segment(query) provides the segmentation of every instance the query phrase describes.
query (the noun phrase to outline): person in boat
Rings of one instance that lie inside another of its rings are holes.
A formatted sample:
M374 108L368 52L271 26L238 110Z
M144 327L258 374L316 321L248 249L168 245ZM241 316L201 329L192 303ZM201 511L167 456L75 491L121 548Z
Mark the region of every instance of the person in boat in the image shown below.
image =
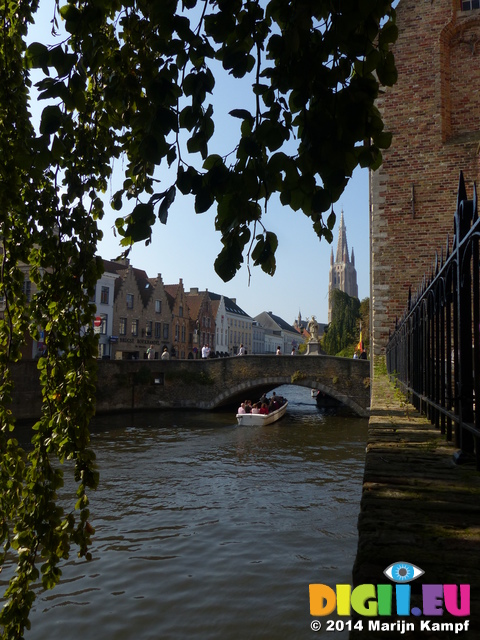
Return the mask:
M269 400L265 393L264 393L259 400L260 405L264 404L265 402L268 406Z
M267 404L266 403L262 403L259 413L263 415L267 415L269 413L269 409Z
M260 414L260 403L256 402L252 407L252 409L251 413L254 414Z
M252 411L252 405L251 400L246 400L244 404L245 412L246 413L251 413Z
M244 403L241 403L240 407L237 410L237 414L244 414L246 413L244 405Z
M280 407L281 406L276 397L272 397L272 398L269 405L269 412L272 412L278 410Z

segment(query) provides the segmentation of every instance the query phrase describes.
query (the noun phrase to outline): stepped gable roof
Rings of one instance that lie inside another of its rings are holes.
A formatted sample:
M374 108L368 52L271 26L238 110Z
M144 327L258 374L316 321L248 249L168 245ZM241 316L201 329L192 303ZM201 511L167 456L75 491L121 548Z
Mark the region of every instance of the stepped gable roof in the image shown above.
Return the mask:
M173 313L174 308L174 304L180 290L182 290L186 296L183 285L183 281L181 278L177 284L170 284L164 285L164 289L167 297L168 302ZM185 302L189 307L189 304L185 298ZM187 312L190 314L190 311Z
M186 293L188 300L188 304L190 315L191 320L197 320L201 309L203 300L204 300L205 292L196 294Z
M172 285L164 285L164 289L171 309L173 310L173 305L176 298L179 286L179 284L174 284Z
M148 277L147 273L143 270L135 268L129 264L118 262L104 260L104 270L110 273L117 273L120 277L115 280L115 299L129 274L132 273L135 279L139 291L143 306L146 307L153 292L153 287Z
M137 283L142 300L143 306L146 307L148 303L153 292L153 288L150 282L147 274L144 270L133 268L133 273Z
M251 317L242 309L238 306L236 302L227 296L223 296L224 300L225 307L227 312L245 317L246 319ZM214 302L218 301L219 304L222 295L207 291L208 294L213 303ZM217 309L218 311L218 304Z

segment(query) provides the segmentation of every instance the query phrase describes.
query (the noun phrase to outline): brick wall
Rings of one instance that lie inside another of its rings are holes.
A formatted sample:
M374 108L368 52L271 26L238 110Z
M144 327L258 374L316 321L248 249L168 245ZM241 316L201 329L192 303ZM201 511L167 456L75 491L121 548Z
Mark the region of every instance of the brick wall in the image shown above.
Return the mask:
M399 78L395 87L386 90L378 103L388 130L394 134L391 148L383 153L384 165L370 176L370 214L372 341L373 354L378 355L384 352L389 330L393 330L396 317L400 318L406 308L409 286L415 293L425 273L430 274L435 260L435 251L445 250L448 233L452 239L459 171L463 171L469 196L473 193L473 183L478 177L478 144L480 140L480 120L478 116L480 84L480 11L458 12L459 3L448 0L423 1L401 0L397 8L398 39L394 49Z

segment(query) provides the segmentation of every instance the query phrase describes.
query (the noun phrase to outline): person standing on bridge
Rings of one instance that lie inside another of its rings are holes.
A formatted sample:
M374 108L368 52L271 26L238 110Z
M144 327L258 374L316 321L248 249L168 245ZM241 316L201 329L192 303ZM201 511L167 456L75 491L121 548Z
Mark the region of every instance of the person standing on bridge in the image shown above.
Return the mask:
M282 355L281 351L281 347L279 346L278 346L276 351L276 355Z
M237 356L241 356L245 355L245 349L243 345L244 344L240 344L239 350L238 351Z

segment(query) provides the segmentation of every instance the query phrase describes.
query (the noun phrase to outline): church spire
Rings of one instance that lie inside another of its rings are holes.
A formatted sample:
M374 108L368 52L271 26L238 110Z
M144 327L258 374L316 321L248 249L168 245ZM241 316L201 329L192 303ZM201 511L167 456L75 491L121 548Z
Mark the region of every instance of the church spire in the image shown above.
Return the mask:
M336 258L336 262L340 263L344 261L346 255L346 260L348 263L348 255L349 255L347 242L346 235L346 229L344 221L344 214L342 208L341 214L341 218L340 222L338 242L337 247Z
M330 269L329 273L328 316L328 322L331 322L332 314L332 290L338 289L348 294L349 296L358 298L357 276L355 266L355 258L353 248L351 254L351 261L348 249L346 234L346 228L344 220L344 214L342 209L340 222L338 242L335 263L333 260L333 247L331 250Z

